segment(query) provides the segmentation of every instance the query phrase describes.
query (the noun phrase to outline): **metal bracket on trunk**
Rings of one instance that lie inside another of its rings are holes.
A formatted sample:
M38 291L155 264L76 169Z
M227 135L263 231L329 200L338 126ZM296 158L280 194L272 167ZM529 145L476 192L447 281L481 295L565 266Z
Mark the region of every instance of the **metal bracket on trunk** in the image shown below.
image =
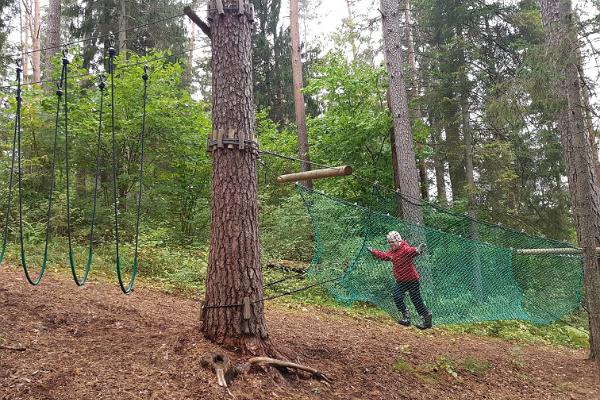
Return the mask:
M251 4L244 5L243 0L238 0L238 4L223 5L221 0L216 0L216 7L208 10L209 17L208 18L209 21L213 19L211 16L211 12L215 12L219 15L224 16L222 15L229 14L246 15L246 16L250 22L254 22L254 5L250 3Z
M233 149L236 147L240 150L249 150L258 149L258 143L254 141L250 140L241 140L238 138L229 139L227 138L223 138L215 140L208 138L207 141L207 151L211 152L218 148L224 148Z

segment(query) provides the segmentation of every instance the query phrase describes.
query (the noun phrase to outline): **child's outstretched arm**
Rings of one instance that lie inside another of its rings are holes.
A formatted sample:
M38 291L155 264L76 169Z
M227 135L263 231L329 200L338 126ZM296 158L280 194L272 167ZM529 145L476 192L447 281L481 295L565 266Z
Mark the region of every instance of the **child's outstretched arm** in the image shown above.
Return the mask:
M391 257L387 252L383 252L379 250L368 247L367 249L370 251L373 256L381 260L387 261L391 260Z

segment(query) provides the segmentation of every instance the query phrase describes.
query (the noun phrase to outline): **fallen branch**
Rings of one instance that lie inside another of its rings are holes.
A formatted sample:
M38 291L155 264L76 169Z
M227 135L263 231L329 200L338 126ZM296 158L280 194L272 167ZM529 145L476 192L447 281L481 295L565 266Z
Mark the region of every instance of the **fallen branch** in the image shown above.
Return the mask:
M333 382L328 376L321 372L311 367L306 366L286 361L271 358L267 357L254 357L248 360L248 364L253 365L265 365L279 367L292 368L308 372L312 374L312 376L318 380L328 383L328 384Z
M26 349L25 347L17 346L0 345L0 349L16 351L25 351Z

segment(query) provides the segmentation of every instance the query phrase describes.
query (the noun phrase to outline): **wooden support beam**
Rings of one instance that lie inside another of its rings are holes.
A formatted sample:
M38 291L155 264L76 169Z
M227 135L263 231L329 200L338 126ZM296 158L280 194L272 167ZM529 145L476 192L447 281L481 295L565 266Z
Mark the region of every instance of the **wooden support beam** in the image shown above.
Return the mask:
M188 5L184 9L184 13L197 25L198 25L203 32L203 33L207 35L207 37L211 38L211 31L210 26L203 21Z
M312 180L331 177L342 176L346 176L352 174L352 166L341 166L337 167L323 169L313 170L304 172L282 175L277 178L277 183L293 182L305 180Z
M583 253L581 248L546 248L544 249L514 249L514 252L518 254L529 255L550 255L555 254L560 255L579 254ZM596 253L600 253L600 247L596 247Z

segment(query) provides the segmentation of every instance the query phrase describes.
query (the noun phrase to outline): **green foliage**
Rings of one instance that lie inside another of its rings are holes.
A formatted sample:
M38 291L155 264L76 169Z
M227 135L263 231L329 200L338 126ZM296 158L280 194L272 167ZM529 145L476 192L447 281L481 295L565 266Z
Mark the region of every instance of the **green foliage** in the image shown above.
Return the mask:
M443 329L456 333L467 333L482 336L496 337L515 341L519 343L541 343L555 345L560 345L575 348L589 348L588 340L590 335L584 330L588 328L584 318L576 313L549 325L536 325L521 321L500 321L486 322L464 325L457 325L445 326Z
M163 61L165 53L153 52L150 56L147 114L145 138L144 182L142 208L142 230L163 232L162 243L180 244L202 243L208 235L210 160L204 150L204 139L210 129L210 120L206 105L193 99L181 85L182 68L180 64ZM116 151L121 237L126 242L133 242L139 175L140 141L144 58L132 54L127 61L121 55L116 60L115 85L115 107ZM56 94L34 87L24 87L22 122L24 212L27 240L43 237L50 182L56 101ZM87 243L91 218L93 188L95 179L100 92L93 84L93 78L69 79L67 90L69 105L69 138L72 220L74 237L78 242ZM100 182L95 233L96 240L109 242L113 241L112 156L111 151L110 83L105 93L102 138L100 153ZM64 119L61 113L58 135L52 228L53 235L66 234L66 193ZM1 111L0 118L3 122L0 134L3 149L11 149L15 101L11 100L9 109ZM70 76L81 74L82 57L77 57L70 65ZM6 171L10 168L10 157L3 157L1 161ZM15 206L11 225L16 222ZM2 194L7 195L7 188L3 185Z
M492 365L489 361L480 359L476 357L466 357L462 362L462 367L467 371L475 375L481 376L491 369Z
M391 119L386 106L386 96L387 86L385 69L362 63L348 63L340 53L329 53L314 69L315 77L308 82L305 88L305 93L315 96L322 106L322 116L311 118L307 121L311 146L311 155L314 159L325 160L330 164L339 165L350 164L358 174L366 178L391 184L392 176L390 167L391 157L389 141L391 125ZM342 185L333 180L326 182L319 182L320 187L335 195L369 201L370 188L355 180L348 180Z

